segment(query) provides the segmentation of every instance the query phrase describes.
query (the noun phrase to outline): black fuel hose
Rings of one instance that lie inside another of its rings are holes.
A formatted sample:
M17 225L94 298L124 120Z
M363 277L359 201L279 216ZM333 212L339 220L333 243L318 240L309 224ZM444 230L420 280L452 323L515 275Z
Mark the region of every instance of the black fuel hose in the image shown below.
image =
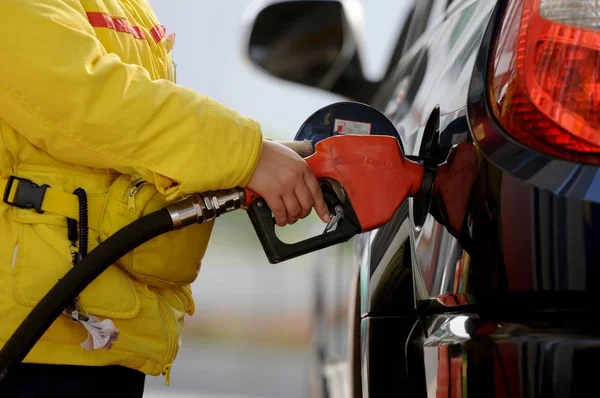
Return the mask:
M0 351L0 381L7 375L11 367L21 362L68 305L95 279L112 264L132 250L150 240L174 229L173 219L167 209L163 208L138 219L115 233L99 245L61 278L36 305L7 341Z

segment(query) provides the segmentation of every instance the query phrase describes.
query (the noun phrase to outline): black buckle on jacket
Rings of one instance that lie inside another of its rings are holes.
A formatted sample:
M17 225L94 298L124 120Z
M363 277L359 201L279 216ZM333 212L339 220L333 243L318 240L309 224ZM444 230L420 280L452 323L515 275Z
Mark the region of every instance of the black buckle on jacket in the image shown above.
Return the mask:
M20 208L29 209L34 208L37 213L43 213L42 206L46 190L49 186L45 184L40 186L30 180L14 176L9 176L7 184L4 192L3 199L4 203ZM18 184L14 199L14 201L9 201L10 192L16 179Z

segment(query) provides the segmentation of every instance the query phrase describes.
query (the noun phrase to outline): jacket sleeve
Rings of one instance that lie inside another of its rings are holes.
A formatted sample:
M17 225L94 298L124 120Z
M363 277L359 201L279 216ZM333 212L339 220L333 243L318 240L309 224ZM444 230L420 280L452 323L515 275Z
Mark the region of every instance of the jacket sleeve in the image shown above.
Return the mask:
M191 90L166 80L152 80L147 70L140 66L126 63L113 53L108 53L96 36L79 1L73 0L1 0L0 8L0 116L28 140L61 161L96 168L111 169L128 174L138 173L171 198L179 194L243 186L247 183L256 165L262 145L262 136L259 123Z

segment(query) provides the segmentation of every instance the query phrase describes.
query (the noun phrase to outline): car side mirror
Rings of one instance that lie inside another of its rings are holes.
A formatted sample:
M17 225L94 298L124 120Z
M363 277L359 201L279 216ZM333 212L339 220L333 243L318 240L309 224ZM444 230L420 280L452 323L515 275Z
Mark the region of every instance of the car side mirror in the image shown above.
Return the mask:
M269 1L266 5L256 8L249 15L249 25L244 47L245 54L252 64L264 72L283 80L328 91L356 101L367 102L374 94L377 84L369 81L364 77L359 51L356 15L361 12L360 5L353 0L328 0L324 1L304 0Z

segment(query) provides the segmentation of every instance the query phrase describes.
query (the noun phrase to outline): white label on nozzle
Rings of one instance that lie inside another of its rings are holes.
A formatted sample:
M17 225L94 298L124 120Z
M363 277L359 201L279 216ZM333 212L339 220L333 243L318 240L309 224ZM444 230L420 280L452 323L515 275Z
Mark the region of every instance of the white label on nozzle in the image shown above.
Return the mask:
M371 129L371 124L367 123L354 121L341 119L335 119L334 128L334 132L337 132L338 134L359 135L370 135Z

